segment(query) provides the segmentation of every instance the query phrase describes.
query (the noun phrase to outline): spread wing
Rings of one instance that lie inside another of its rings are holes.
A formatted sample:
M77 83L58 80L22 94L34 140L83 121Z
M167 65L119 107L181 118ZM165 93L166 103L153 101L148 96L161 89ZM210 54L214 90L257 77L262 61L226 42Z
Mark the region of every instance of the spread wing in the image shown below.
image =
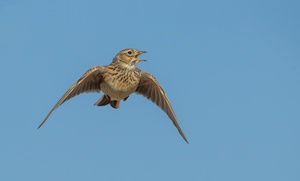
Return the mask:
M159 84L154 77L150 74L146 72L141 71L141 77L140 82L137 88L136 93L141 94L150 100L162 109L169 117L170 118L180 134L187 143L189 143L188 142L182 130L181 129L174 112L170 103L165 93Z
M96 66L86 71L86 72L77 82L72 85L69 89L60 99L55 105L45 118L38 128L40 128L46 121L54 110L56 109L62 104L66 101L82 93L93 92L100 92L100 82L102 78L102 74L104 70L105 67L101 66Z

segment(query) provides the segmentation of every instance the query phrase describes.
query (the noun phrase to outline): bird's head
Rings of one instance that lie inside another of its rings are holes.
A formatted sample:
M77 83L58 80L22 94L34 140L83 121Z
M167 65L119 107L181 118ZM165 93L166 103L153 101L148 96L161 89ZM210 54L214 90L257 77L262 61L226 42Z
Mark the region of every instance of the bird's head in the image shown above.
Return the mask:
M126 48L128 49L121 50L115 57L113 61L114 62L120 62L124 63L129 66L131 67L135 67L138 62L142 61L146 61L147 60L140 59L139 56L140 55L144 53L146 53L146 51L140 51L133 48Z

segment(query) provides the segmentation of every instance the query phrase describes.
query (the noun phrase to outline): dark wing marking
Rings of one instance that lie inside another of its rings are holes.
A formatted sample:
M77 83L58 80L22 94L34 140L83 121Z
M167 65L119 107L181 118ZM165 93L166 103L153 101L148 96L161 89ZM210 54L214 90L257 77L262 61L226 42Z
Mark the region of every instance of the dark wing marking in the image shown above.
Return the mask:
M165 93L159 84L154 77L150 74L146 72L141 71L141 79L136 91L136 93L141 94L150 100L162 109L169 117L170 118L180 134L187 143L189 143L188 142L182 130L181 129L174 112L170 103Z
M62 104L66 101L82 93L91 92L100 92L100 83L102 75L103 72L105 67L101 66L95 66L90 69L75 83L69 89L60 99L55 105L42 122L39 126L38 128L40 128L46 121L54 110L56 109Z

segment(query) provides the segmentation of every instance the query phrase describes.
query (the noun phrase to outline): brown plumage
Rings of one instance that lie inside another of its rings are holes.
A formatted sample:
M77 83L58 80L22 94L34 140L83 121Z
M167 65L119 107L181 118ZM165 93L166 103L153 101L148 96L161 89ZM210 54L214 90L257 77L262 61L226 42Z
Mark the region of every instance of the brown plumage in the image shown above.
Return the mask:
M168 116L170 118L180 134L187 143L188 142L182 130L181 129L171 105L164 91L154 77L150 74L136 68L137 62L144 61L138 57L141 54L146 52L137 50L132 48L128 48L121 51L117 54L110 65L106 66L95 66L90 69L75 83L71 87L61 98L55 105L38 127L39 129L46 121L54 110L58 108L62 104L73 97L82 93L93 92L99 92L101 91L105 94L94 104L98 106L104 106L110 104L114 108L118 108L121 100L125 100L133 93L141 94L150 100L162 109Z

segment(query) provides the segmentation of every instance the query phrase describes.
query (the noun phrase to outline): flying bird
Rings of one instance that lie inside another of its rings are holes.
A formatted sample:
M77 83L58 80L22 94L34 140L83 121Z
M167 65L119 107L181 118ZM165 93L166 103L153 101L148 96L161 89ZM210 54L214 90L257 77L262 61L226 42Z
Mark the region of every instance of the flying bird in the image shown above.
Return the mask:
M85 72L79 80L72 85L69 89L60 99L55 105L38 127L39 129L44 124L54 110L66 101L82 93L93 92L99 92L101 91L105 94L93 105L102 106L110 104L112 108L119 108L121 99L124 101L133 93L141 94L161 108L166 113L173 123L184 140L188 143L188 141L180 127L172 107L164 91L155 78L151 74L141 70L136 67L138 63L145 60L139 58L139 56L147 51L140 51L133 48L126 48L128 49L121 50L114 58L111 64L104 66L95 66Z

